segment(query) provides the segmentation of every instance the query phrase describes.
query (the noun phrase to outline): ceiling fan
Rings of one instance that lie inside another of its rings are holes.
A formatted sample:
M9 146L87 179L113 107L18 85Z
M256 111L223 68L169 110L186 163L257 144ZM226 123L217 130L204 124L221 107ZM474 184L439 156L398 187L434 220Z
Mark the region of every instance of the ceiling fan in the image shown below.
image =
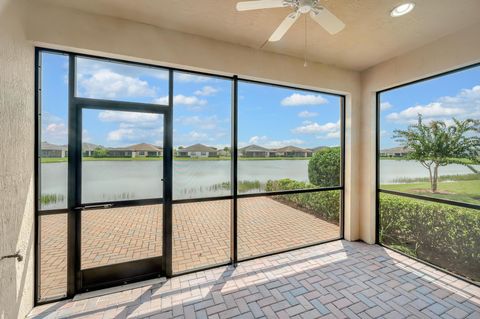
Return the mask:
M270 42L279 41L289 29L298 19L301 15L309 13L310 17L332 35L341 31L346 25L327 9L323 6L319 4L320 0L256 0L254 1L245 1L237 3L236 8L238 11L242 11L262 9L286 7L291 7L294 11L287 16L272 34L269 39Z

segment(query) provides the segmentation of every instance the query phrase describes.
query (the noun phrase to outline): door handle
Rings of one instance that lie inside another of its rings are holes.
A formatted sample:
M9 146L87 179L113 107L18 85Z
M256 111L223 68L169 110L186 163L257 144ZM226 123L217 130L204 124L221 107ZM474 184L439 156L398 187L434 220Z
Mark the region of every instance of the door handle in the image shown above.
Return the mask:
M113 204L100 204L98 205L89 205L77 207L75 207L75 209L80 210L96 209L103 208L109 208L113 207Z
M0 260L1 260L9 258L16 258L18 262L21 262L23 259L23 257L20 253L20 251L17 251L15 254L7 255L1 257Z

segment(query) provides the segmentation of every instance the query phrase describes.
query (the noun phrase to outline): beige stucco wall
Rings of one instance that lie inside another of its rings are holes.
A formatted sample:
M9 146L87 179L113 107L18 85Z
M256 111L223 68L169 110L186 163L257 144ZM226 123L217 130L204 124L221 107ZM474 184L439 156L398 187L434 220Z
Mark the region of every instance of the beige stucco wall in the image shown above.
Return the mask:
M0 319L23 318L33 306L34 224L34 176L33 172L34 154L34 50L32 45L25 41L25 32L23 24L22 8L23 0L0 0L0 184L0 256L15 253L18 249L24 257L24 261L18 262L14 259L8 259L0 261Z
M362 142L360 147L361 153L360 169L363 175L359 181L360 199L360 239L372 244L375 240L375 143L376 115L375 111L376 99L375 92L398 85L469 65L480 62L480 23L453 34L447 36L408 53L375 66L361 73L362 92L360 138Z

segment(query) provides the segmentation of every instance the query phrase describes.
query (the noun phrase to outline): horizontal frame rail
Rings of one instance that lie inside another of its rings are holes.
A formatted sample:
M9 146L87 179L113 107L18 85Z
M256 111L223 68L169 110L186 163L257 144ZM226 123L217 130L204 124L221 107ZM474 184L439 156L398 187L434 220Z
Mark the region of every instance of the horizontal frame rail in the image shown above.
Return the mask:
M84 203L79 207L88 206L94 206L107 205L111 204L111 208L116 208L133 206L148 205L161 204L165 203L163 198L154 198L152 199L130 200L120 201L116 201L94 202Z
M134 112L155 113L162 114L167 112L170 107L166 105L142 103L122 101L118 101L101 99L86 98L80 97L73 98L73 102L76 106L80 106L84 108L91 109L106 110L110 110L113 108L123 108L127 111Z
M468 208L479 210L480 210L480 205L476 205L474 204L455 201L446 199L436 198L420 195L412 194L401 192L394 191L381 189L378 189L378 192L404 197L433 202L436 203L446 204L459 207Z
M336 187L318 188L301 189L295 190L289 190L270 192L254 193L242 194L238 194L237 197L238 198L261 197L264 196L273 196L286 195L303 193L320 192L324 192L338 190L344 190L344 187L340 186Z

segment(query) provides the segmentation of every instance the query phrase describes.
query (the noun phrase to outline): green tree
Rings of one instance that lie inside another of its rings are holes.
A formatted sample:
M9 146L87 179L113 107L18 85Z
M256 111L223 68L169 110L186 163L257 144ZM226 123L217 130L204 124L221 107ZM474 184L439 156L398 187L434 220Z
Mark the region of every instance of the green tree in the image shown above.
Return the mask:
M416 160L429 171L429 178L432 192L436 192L438 188L438 168L450 164L455 163L469 166L467 160L478 162L480 151L480 121L471 119L461 120L453 119L453 124L449 125L443 121L432 121L426 124L422 121L422 115L419 113L417 124L411 125L405 130L394 130L394 139L410 152L405 157L411 160Z
M309 162L308 167L308 174L310 182L315 185L322 187L329 187L336 186L340 185L341 157L341 151L340 147L335 147L331 148L324 148L319 151L315 152Z
M98 158L108 157L107 156L108 154L107 149L106 149L102 147L96 147L93 151L93 157Z

